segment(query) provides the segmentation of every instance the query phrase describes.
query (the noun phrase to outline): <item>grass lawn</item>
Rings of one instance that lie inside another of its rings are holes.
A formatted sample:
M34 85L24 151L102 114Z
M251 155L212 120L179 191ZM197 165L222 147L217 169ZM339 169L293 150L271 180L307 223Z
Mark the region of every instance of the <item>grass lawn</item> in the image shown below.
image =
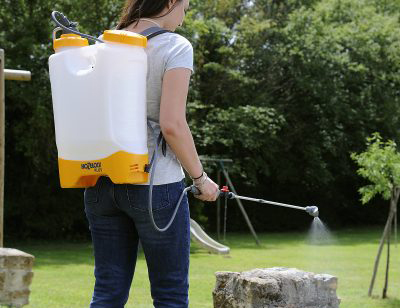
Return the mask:
M256 268L283 267L292 267L317 273L328 273L338 277L338 295L342 300L340 308L391 308L400 307L400 260L399 247L391 246L391 271L389 277L388 299L383 300L379 298L382 292L386 257L386 249L383 253L374 290L374 299L368 298L367 294L382 228L341 230L333 233L337 243L320 246L306 244L307 233L270 233L258 234L263 246L257 247L250 233L246 234L238 234L228 233L225 244L231 248L231 256L211 255L192 242L190 265L190 308L212 308L212 291L215 286L215 271L243 271ZM89 307L94 281L93 273L94 265L91 243L47 242L24 242L16 243L6 242L5 246L19 249L35 256L34 275L31 287L30 308L78 308ZM152 307L146 265L143 253L140 253L129 300L126 307L145 308Z

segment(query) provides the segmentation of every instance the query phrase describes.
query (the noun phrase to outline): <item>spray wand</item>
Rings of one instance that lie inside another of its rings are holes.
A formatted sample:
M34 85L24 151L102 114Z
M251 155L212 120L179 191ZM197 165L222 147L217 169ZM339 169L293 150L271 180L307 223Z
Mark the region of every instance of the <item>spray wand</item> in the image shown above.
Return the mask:
M287 204L271 201L261 199L253 198L242 196L237 195L229 191L228 186L223 186L223 187L220 191L219 197L224 197L228 199L239 199L251 201L266 204L281 206L305 211L310 215L314 217L318 217L319 213L318 207L314 206L301 207L293 205ZM195 195L199 195L200 191L193 185L189 187L191 192Z

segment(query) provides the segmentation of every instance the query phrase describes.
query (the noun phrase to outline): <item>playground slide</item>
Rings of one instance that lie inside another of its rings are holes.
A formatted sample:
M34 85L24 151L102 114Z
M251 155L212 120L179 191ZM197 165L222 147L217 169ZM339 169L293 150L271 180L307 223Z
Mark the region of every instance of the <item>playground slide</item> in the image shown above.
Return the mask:
M230 248L219 243L215 241L205 233L198 223L196 222L192 219L190 219L190 227L191 237L197 242L205 249L212 253L221 254L229 254Z

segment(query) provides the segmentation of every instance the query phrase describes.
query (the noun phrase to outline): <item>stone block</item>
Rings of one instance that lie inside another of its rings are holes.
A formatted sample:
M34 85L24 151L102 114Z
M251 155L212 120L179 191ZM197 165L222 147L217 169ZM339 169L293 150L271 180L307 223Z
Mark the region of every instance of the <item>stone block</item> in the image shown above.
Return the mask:
M213 293L214 307L217 308L338 308L341 300L336 296L337 282L337 278L331 275L325 274L316 274L309 272L305 272L294 268L274 267L275 268L257 269L244 272L216 272L217 281Z
M0 248L0 305L8 305L12 307L21 307L29 303L29 297L30 293L29 286L31 284L33 275L32 268L34 261L34 256L18 250L10 248Z
M0 248L0 268L15 269L31 269L33 265L34 260L34 256L31 255L16 249L10 248Z

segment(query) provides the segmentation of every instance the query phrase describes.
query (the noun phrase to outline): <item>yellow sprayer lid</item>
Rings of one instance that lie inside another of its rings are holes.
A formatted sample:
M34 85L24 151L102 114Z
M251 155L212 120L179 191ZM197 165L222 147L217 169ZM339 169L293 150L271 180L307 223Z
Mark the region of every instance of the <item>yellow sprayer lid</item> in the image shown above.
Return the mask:
M113 42L132 45L136 46L145 47L147 46L147 39L146 37L136 33L130 31L118 30L105 30L103 36L103 40Z
M62 34L60 38L54 40L53 45L54 50L56 50L61 47L69 47L73 46L80 47L84 47L89 45L88 40L76 34L75 34L69 33L71 34Z

